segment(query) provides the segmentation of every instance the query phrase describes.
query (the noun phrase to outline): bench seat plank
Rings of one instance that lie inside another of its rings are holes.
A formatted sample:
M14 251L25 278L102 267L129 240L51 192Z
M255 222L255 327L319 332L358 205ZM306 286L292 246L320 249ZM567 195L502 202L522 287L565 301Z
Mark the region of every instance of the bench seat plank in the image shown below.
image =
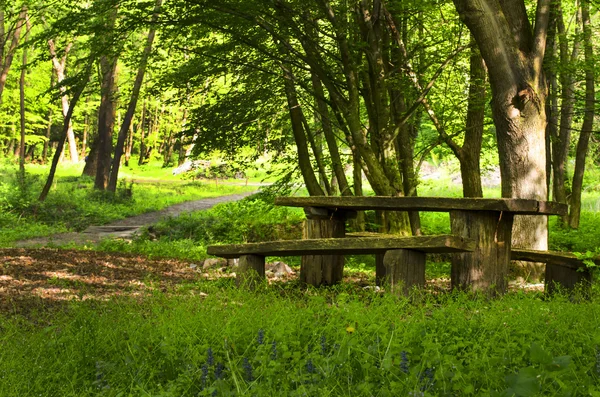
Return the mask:
M363 210L417 211L449 212L453 210L472 211L500 211L523 215L567 215L569 206L560 203L523 199L462 198L432 197L401 197L365 196L333 197L315 196L313 197L279 197L275 199L275 205L297 207L316 207L333 209L358 211Z
M511 260L519 260L535 262L539 262L557 264L574 269L585 267L583 260L579 259L572 253L556 251L540 251L512 248L511 253ZM600 257L591 260L600 266Z
M323 239L290 240L255 243L209 246L207 250L208 254L226 258L236 258L242 255L282 256L364 254L374 254L396 249L405 249L428 253L440 253L467 252L475 250L475 242L461 237L450 235L438 235L436 236L420 236L404 237L400 236L380 237L333 238Z

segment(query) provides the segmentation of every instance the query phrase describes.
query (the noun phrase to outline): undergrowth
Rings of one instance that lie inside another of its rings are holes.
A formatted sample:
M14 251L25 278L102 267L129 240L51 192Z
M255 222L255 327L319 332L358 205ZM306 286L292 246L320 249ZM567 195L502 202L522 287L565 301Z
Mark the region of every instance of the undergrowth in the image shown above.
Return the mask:
M40 175L26 174L26 183L21 186L16 181L15 174L0 173L0 246L5 246L16 240L42 236L65 231L81 231L91 225L101 225L119 219L161 209L173 204L196 199L237 193L254 189L251 187L241 186L205 184L200 182L136 183L121 181L115 194L93 190L93 181L90 177L67 176L58 178L46 201L40 203L37 199L44 182Z

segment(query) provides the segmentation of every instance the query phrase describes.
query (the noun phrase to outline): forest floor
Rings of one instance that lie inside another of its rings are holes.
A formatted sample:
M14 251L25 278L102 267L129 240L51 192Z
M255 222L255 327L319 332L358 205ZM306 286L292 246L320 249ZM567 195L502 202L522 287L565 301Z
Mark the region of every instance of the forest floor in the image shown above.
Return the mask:
M159 211L150 212L136 216L123 219L101 226L91 225L83 231L78 233L76 232L62 233L49 236L18 241L14 243L14 247L42 247L49 244L64 245L71 243L82 244L94 244L103 239L110 238L119 238L123 239L130 238L143 227L149 226L167 217L174 217L184 213L209 209L218 204L233 201L239 200L256 192L245 192L245 193L194 200L176 204Z
M154 224L164 218L189 212L208 209L218 204L242 199L253 192L195 200L173 205L160 211L151 212L113 222L107 225L89 227L81 233L62 233L47 237L19 241L14 244L16 248L0 249L0 313L29 313L37 309L61 307L71 300L84 300L88 299L103 300L118 296L143 296L156 290L166 291L199 278L231 277L235 275L219 270L210 274L198 272L203 267L188 261L169 259L150 259L142 255L114 253L107 253L85 250L44 248L47 244L94 244L105 238L130 239L140 228Z

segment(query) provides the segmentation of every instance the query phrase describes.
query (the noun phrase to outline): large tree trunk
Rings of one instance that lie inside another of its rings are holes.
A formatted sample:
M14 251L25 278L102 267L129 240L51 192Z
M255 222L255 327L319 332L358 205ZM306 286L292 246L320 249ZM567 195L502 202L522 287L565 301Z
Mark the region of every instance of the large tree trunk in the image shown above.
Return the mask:
M531 27L523 0L508 0L500 2L489 0L454 0L459 15L469 28L477 42L487 66L492 90L492 112L497 135L502 181L502 197L547 200L545 140L546 115L544 106L546 93L545 78L542 70L551 0L539 0L536 12L535 29ZM548 245L547 216L517 216L513 231L513 246L546 251ZM535 264L528 269L533 278L539 278L544 266Z
M50 52L52 59L52 63L54 71L57 77L57 81L59 85L63 82L66 76L65 72L66 68L66 63L68 54L72 46L72 43L68 44L65 50L63 57L59 60L56 51L54 40L51 38L48 42ZM68 127L67 137L69 149L70 159L72 163L77 163L79 160L77 146L71 121ZM69 99L66 93L66 86L60 86L61 98L61 104L63 116L64 118L68 112L69 104Z
M111 171L107 189L112 192L116 191L119 168L125 142L134 113L136 108L146 69L151 52L156 30L153 26L150 30L147 37L146 43L139 66L128 107L122 124L119 131L117 141L115 148ZM155 24L158 18L158 14L162 4L162 0L156 0L153 17L151 23Z
M589 0L582 0L581 3L584 43L585 67L586 90L585 101L585 111L583 123L577 147L576 156L572 187L571 208L569 219L569 226L573 228L578 228L579 226L581 207L581 198L585 165L590 137L593 131L593 126L595 111L595 64L593 50L592 34L590 17L589 12Z

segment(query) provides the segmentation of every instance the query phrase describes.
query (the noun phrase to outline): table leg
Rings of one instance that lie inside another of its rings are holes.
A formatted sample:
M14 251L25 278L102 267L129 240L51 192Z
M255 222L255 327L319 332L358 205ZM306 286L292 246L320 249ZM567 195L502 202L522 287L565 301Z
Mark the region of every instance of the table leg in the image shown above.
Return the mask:
M453 254L452 259L451 280L452 288L475 291L481 291L489 295L503 294L507 291L508 274L511 255L511 243L513 220L513 214L509 213L493 211L450 211L452 233L464 237L473 239L478 243L474 252L467 253Z
M418 251L402 249L390 250L385 253L384 259L384 263L386 271L387 282L389 283L392 293L408 295L413 287L423 288L425 285L425 272L426 254Z
M326 285L332 285L341 282L343 277L344 255L304 255L301 260L300 280L305 283L315 286ZM307 217L304 227L303 234L303 239L336 238L341 238L345 237L345 223L346 217L344 213L333 212L325 209L309 207L304 209Z
M265 257L257 255L242 255L239 259L239 263L236 276L236 283L238 287L243 286L253 289L261 282L265 281Z

